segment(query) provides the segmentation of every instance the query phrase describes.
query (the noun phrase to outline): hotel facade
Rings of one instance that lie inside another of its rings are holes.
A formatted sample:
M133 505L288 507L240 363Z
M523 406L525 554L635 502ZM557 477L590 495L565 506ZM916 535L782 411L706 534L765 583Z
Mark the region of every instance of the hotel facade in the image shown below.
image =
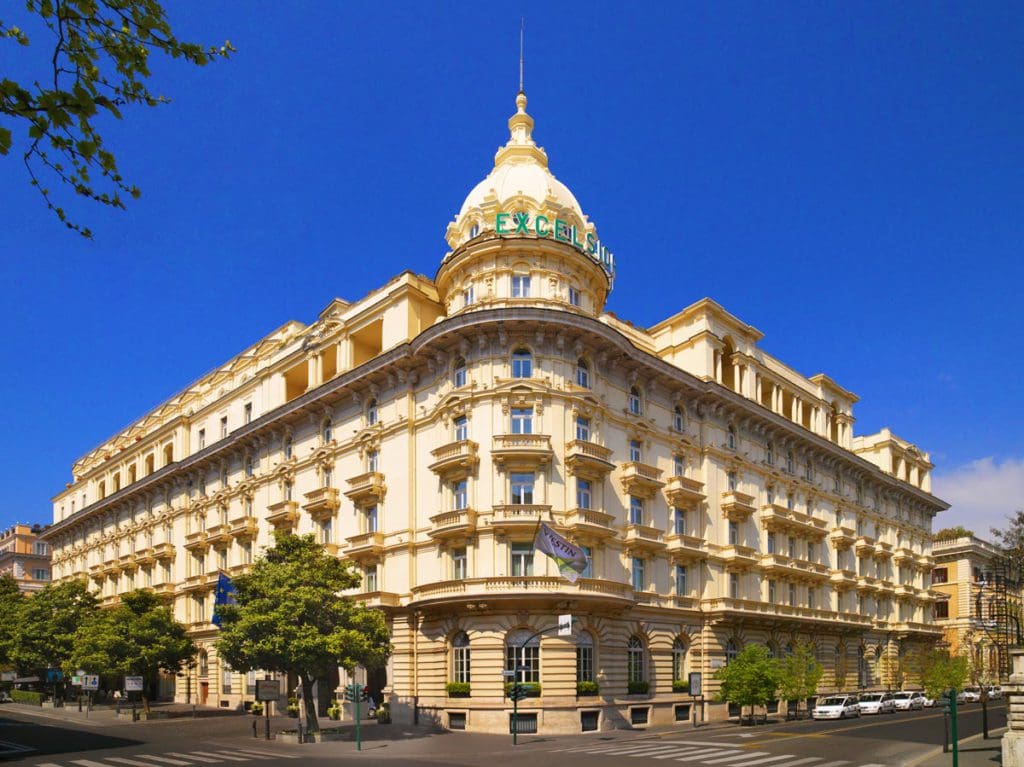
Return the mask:
M107 605L134 587L164 593L203 649L174 694L212 705L238 706L253 699L254 674L237 674L216 659L212 593L218 572L243 573L279 529L314 534L331 554L352 561L364 576L357 597L387 614L394 651L387 668L368 675L376 699L390 701L396 722L431 719L454 729L507 732L512 707L504 682L514 670L535 695L519 703L524 728L561 733L689 720L698 704L680 690L691 671L703 673L705 717L726 717L727 706L710 703L716 671L746 644L757 641L782 654L795 642L812 641L825 670L821 691L880 686L885 662L940 638L931 621L931 519L947 505L931 494L929 455L886 430L866 437L854 435L854 395L824 374L806 378L758 348L762 334L707 298L644 330L603 311L616 265L572 193L551 174L521 92L493 169L470 193L445 234L450 248L433 279L406 272L356 302L334 299L311 325L290 321L82 457L72 467L73 481L53 499L53 565L55 578L88 578ZM574 584L532 545L540 521L587 549L591 565ZM570 637L552 630L563 613L574 616ZM321 700L333 694L342 674L320 684Z

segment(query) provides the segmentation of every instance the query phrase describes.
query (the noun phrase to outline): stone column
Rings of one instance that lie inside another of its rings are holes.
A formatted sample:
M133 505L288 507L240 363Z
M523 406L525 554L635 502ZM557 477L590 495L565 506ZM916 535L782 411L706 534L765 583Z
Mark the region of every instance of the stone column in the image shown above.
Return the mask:
M1007 723L1008 728L1002 739L1002 767L1024 767L1024 648L1016 647L1009 650L1012 666L1012 672L1009 678L1009 683L1003 685L1003 690L1008 702Z

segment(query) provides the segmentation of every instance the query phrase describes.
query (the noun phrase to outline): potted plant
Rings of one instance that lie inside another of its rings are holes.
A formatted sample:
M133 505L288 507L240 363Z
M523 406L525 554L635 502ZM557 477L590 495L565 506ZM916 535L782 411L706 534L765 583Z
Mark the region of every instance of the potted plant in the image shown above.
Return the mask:
M586 681L577 681L577 696L593 696L599 694L599 687L598 682L587 680Z
M645 681L630 680L627 684L628 695L646 695L649 691L649 683Z
M299 708L298 699L293 697L288 698L287 712L288 716L294 718L298 718L299 714Z
M449 697L470 697L470 692L471 688L469 682L461 682L454 681L446 683L446 692Z
M262 716L264 712L264 703L257 701L252 703L250 709L250 713L256 716Z
M379 724L391 724L391 717L389 704L385 702L381 704L377 711L376 717Z
M526 694L525 697L540 697L541 693L541 684L536 682L523 682L518 684L524 689ZM505 690L506 696L510 694L515 683L511 682L507 682L505 685Z
M327 709L327 714L330 719L335 721L340 720L342 712L342 705L338 700L334 700Z
M689 685L687 680L679 679L674 679L672 683L672 691L675 693L689 693Z

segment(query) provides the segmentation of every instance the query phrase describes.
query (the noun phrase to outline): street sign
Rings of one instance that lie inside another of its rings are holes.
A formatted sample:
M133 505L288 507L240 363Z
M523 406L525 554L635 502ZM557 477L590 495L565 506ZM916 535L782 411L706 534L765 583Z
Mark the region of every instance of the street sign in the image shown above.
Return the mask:
M99 675L82 675L82 688L85 690L90 690L94 691L99 689Z
M86 671L83 669L77 669L75 672L75 676L76 676L80 677L85 675Z
M558 616L558 636L571 636L572 632L572 614L563 614Z
M76 675L78 674L72 676L72 680L71 682L72 686L82 686L82 675Z
M516 672L512 670L507 670L507 669L502 671L502 677L505 678L514 678Z
M256 700L262 702L269 702L279 700L280 694L280 684L278 680L270 679L258 680L256 682Z
M533 668L529 665L519 665L515 667L515 671L520 672L528 672Z
M690 672L688 681L689 683L689 694L694 697L702 696L702 672Z
M143 676L126 676L124 679L124 688L126 692L141 692L143 689Z

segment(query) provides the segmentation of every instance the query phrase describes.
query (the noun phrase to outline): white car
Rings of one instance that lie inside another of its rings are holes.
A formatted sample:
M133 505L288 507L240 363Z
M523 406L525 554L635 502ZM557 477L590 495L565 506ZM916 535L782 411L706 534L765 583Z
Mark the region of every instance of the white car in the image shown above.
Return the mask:
M936 702L933 698L924 695L923 702L923 707L927 708L931 708L935 706Z
M981 690L977 687L968 687L957 694L957 702L961 703L974 702L979 702L981 697Z
M924 708L924 697L922 693L918 692L902 691L893 694L894 705L896 710L919 710Z
M867 693L861 695L859 701L860 714L870 714L895 713L895 705L892 694L888 693Z
M859 717L861 712L856 698L851 696L832 696L819 700L812 713L813 719L844 719L848 717Z
M988 692L988 696L990 700L997 700L1003 698L1003 692L1001 686L996 685L989 688Z

